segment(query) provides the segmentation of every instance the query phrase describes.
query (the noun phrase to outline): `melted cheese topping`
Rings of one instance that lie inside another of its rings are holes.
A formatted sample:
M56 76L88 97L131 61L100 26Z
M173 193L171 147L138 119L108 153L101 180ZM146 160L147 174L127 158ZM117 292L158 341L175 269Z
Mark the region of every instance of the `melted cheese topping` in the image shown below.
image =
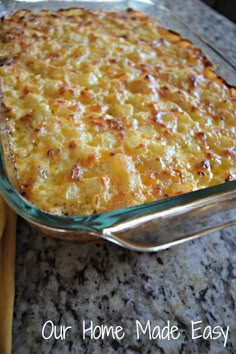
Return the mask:
M156 22L142 13L129 10L125 13L107 12L90 12L79 8L55 12L43 11L36 14L22 10L0 23L0 74L6 109L11 132L12 146L22 195L38 207L48 212L67 215L82 215L140 204L222 183L236 178L236 90L225 83L214 73L212 65L189 41L181 39L178 35L163 28Z

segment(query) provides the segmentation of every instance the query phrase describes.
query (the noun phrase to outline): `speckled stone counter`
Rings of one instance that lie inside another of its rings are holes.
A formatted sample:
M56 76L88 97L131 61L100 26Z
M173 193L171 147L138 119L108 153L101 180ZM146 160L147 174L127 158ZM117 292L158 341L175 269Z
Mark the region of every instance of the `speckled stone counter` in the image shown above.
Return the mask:
M25 222L19 218L17 232L16 285L15 314L13 328L13 354L68 354L87 353L92 354L107 353L142 353L209 353L236 353L236 226L158 253L148 254L132 252L107 243L80 245L46 239ZM236 49L235 45L236 27L231 23L196 0L165 0L159 2L166 5L230 57L236 60ZM100 329L105 325L118 330L112 335L98 338ZM87 331L90 326L101 326L94 332ZM217 340L217 333L221 327L224 332ZM56 327L56 331L51 333L53 323ZM174 330L175 325L177 330L170 335L170 329ZM217 326L215 333L209 332ZM90 338L94 334L97 339Z

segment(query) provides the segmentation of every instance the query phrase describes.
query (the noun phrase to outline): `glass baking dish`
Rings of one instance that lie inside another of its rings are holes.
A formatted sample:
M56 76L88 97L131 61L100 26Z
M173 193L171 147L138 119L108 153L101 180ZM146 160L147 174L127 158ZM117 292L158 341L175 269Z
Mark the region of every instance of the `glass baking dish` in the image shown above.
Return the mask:
M18 193L17 188L16 173L11 151L10 136L2 98L0 96L0 132L1 136L0 153L0 192L8 204L22 217L46 235L59 239L83 242L103 240L107 240L130 249L140 251L158 251L179 243L199 237L212 231L218 230L236 223L236 181L227 182L219 185L141 205L88 216L62 216L49 214L32 205ZM151 0L127 1L128 0L84 1L8 1L0 1L0 15L6 16L20 9L27 9L35 11L47 8L54 10L61 8L80 7L96 10L110 10L121 11L130 8L142 11L157 19L163 26L181 34L185 38L191 40L195 46L202 49L203 53L215 63L217 73L232 85L236 85L236 71L235 64L226 58L218 51L207 43L205 39L201 38L172 13Z

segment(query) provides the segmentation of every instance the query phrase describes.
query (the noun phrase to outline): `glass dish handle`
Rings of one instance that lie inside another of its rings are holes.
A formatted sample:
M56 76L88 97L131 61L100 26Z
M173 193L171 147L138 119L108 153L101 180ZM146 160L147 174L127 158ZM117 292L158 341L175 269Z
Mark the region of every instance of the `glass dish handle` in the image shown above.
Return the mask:
M162 250L189 240L192 240L209 233L236 224L236 190L234 193L222 194L216 196L203 199L198 202L196 208L196 202L176 207L169 211L167 210L140 217L133 220L118 222L113 226L103 229L103 238L127 248L138 251L149 251L149 252Z

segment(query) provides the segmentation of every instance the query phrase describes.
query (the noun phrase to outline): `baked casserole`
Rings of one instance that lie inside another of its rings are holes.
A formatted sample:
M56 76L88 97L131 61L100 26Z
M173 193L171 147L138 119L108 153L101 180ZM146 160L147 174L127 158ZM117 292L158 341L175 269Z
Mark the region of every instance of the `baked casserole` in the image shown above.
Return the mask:
M190 41L182 39L179 35L164 28L155 20L140 12L129 9L125 12L93 12L82 9L70 9L53 12L46 10L36 13L22 10L0 21L0 76L8 127L11 133L11 146L20 192L26 199L39 208L50 213L62 215L86 215L145 203L219 184L236 179L236 89L226 84L214 71L214 66Z

